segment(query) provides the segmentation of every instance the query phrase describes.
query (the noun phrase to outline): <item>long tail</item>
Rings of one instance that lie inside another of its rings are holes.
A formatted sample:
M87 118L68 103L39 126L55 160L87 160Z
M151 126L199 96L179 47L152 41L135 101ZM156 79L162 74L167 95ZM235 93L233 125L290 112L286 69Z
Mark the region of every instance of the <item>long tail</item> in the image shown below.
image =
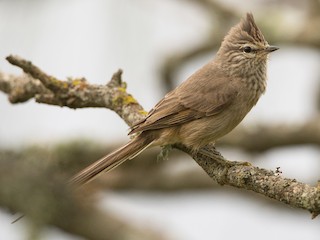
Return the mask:
M115 168L127 160L133 158L139 154L149 146L151 145L154 139L142 133L133 139L125 145L106 156L97 161L90 165L80 172L78 173L69 180L69 184L79 186L88 182L97 177L100 173L104 172L108 172Z

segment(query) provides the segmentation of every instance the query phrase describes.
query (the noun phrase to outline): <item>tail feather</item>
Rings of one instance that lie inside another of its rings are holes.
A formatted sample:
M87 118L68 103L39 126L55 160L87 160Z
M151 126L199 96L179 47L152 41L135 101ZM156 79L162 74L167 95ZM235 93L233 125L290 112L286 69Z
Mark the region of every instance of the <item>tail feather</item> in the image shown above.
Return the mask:
M85 169L78 173L70 179L69 183L73 185L81 185L86 183L97 177L100 173L104 172L108 172L115 168L127 160L135 157L152 144L153 139L143 136L139 135L133 139L125 145L106 156L97 161L85 168Z

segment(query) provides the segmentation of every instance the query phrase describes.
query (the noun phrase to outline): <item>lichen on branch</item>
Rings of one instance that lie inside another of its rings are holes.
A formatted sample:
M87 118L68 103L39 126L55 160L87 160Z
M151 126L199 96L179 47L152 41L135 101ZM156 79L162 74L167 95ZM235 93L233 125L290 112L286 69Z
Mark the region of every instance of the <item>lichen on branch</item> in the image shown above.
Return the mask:
M27 100L33 97L37 102L69 107L73 108L96 107L107 108L114 111L130 126L144 117L145 113L142 107L133 96L126 92L126 85L122 80L122 71L120 70L115 73L108 84L104 85L98 85L90 84L84 79L76 79L63 81L48 75L43 72L29 61L16 56L10 56L6 59L11 63L21 68L27 74L19 77L12 76L8 76L4 74L0 74L0 90L8 94L10 99L14 99ZM194 152L182 145L175 145L174 147L188 153L204 170L212 179L222 185L227 185L252 191L287 204L293 207L301 208L307 210L312 213L315 218L320 212L320 192L318 187L314 187L297 181L293 179L284 178L276 172L256 167L246 163L240 163L227 160L212 146L207 146L199 151ZM10 78L15 80L10 82Z

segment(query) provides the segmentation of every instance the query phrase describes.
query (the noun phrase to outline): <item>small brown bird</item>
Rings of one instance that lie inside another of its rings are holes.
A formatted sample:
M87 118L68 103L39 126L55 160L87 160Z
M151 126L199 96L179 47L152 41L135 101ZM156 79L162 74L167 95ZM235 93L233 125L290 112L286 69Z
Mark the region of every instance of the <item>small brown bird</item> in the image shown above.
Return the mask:
M109 171L125 161L134 157L150 146L161 146L179 143L185 145L195 151L225 135L238 125L255 104L266 89L266 69L268 54L279 48L269 45L254 21L253 15L248 13L244 19L230 30L224 39L214 59L197 71L184 82L168 94L160 101L155 106L144 119L133 126L129 134L135 134L134 138L125 145L89 166L77 174L70 180L71 184L81 185L91 180L100 173Z

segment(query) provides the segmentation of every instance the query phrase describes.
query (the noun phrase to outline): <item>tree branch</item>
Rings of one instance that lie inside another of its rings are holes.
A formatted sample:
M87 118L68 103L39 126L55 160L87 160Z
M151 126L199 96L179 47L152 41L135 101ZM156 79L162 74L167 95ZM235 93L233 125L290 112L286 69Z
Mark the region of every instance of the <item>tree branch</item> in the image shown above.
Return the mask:
M65 184L66 179L58 168L56 162L46 161L40 161L44 159L50 159L50 155L42 154L42 158L31 150L28 155L21 156L14 156L10 153L1 153L0 158L0 206L5 209L8 209L14 212L21 212L27 216L27 218L32 220L34 232L41 230L41 227L48 224L56 226L63 230L73 234L79 235L91 240L126 240L137 239L160 240L167 239L163 235L149 229L135 226L115 216L108 211L102 211L98 207L93 205L94 201L88 189L85 193L80 195L74 191L70 191L70 188ZM30 237L30 239L35 239L35 237Z
M215 181L222 185L228 185L253 191L260 194L287 204L291 206L308 210L315 216L320 213L320 193L319 188L310 186L292 179L283 178L278 173L255 167L245 163L232 162L225 159L212 147L208 146L195 153L184 146L176 145L175 147L191 155L194 159L206 172ZM126 92L124 85L121 80L121 71L114 76L109 84L104 86L100 85L90 85L86 81L74 82L75 80L64 81L58 80L45 74L31 63L18 57L10 56L8 60L21 68L27 73L34 77L39 77L41 82L52 94L53 103L74 108L91 106L108 108L115 111L128 125L132 125L137 119L141 119L145 112L135 99ZM38 99L41 99L42 92L38 92ZM6 87L6 90L10 89L14 89L14 87Z
M295 179L283 178L280 173L263 169L253 166L249 163L236 162L227 160L218 152L210 146L205 147L195 154L189 149L181 145L176 145L177 148L191 155L195 161L199 164L210 177L221 185L227 185L252 191L295 207L305 209L312 213L313 217L315 217L319 214L320 206L320 188L310 186L306 184L296 181Z
M65 106L71 108L75 108L96 107L107 108L114 111L129 125L141 119L146 112L143 109L132 96L126 92L126 84L121 80L122 70L118 70L112 77L111 81L106 85L102 85L88 84L85 78L75 79L70 79L64 81L48 75L30 62L19 57L10 55L6 59L12 64L21 68L25 73L30 74L17 77L10 75L0 75L0 77L5 77L0 80L0 89L9 95L9 100L13 103L26 101L33 97L38 102L52 105ZM15 98L15 102L10 100ZM24 81L19 81L21 79Z

